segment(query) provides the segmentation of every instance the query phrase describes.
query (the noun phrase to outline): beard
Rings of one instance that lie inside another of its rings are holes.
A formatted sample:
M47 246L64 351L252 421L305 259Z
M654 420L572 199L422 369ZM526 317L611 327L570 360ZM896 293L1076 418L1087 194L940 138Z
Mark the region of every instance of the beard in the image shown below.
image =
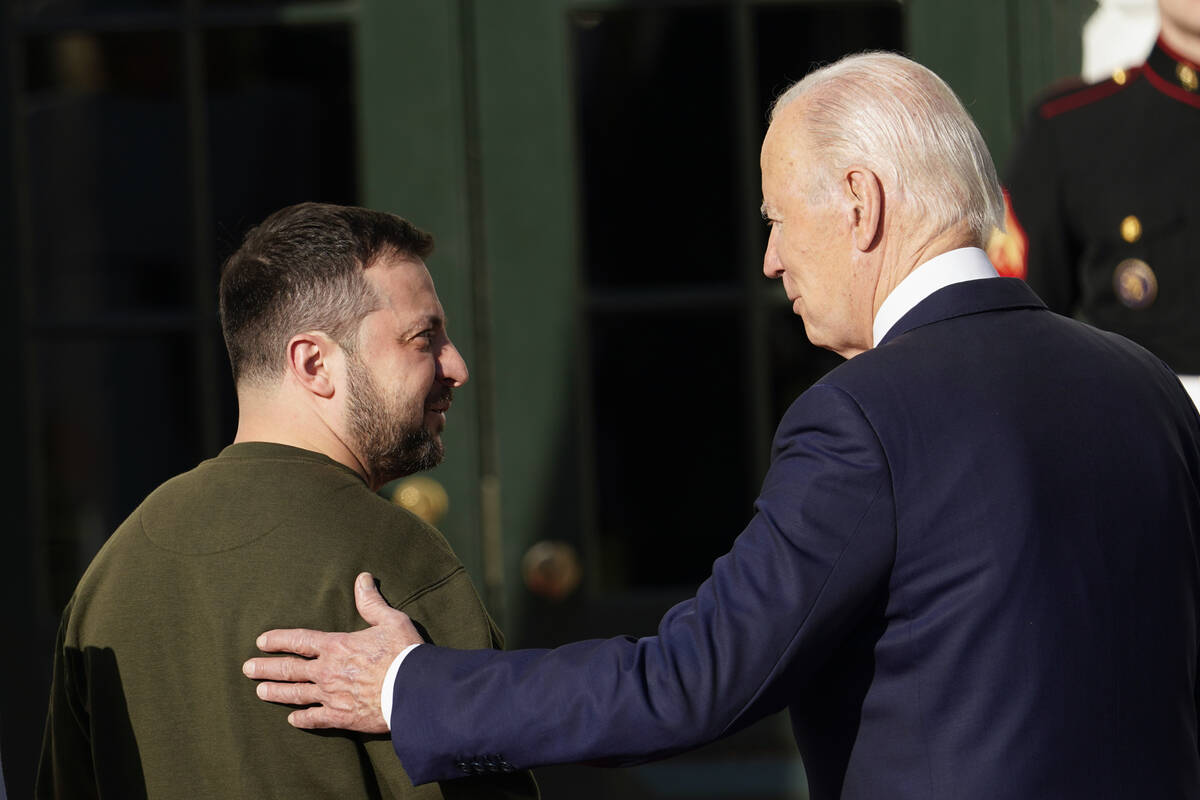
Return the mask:
M424 396L414 407L406 409L401 402L386 399L370 373L356 355L347 358L348 391L347 419L350 431L358 446L368 475L368 483L376 489L389 481L437 466L444 458L444 447L438 435L424 425L425 401ZM441 397L449 398L452 389L445 386Z

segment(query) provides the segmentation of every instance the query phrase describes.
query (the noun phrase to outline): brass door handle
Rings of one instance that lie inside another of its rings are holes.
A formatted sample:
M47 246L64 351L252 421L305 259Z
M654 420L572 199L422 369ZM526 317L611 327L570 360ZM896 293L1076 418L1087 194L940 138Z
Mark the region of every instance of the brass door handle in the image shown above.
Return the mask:
M445 515L448 508L448 495L440 483L426 476L417 475L406 478L398 483L393 490L391 496L392 502L404 508L430 525L436 525Z
M579 585L582 575L582 570L579 557L575 548L567 542L551 540L542 540L532 545L523 556L521 563L521 574L527 588L534 594L554 600L560 600L570 595Z

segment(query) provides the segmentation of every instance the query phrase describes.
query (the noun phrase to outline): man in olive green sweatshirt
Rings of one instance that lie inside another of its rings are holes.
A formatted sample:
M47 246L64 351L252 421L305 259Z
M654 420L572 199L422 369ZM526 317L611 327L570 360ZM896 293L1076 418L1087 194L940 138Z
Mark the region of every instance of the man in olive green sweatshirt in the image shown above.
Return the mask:
M375 490L395 478L437 465L443 452L440 436L453 393L468 377L465 363L447 335L443 310L424 262L433 238L394 215L362 209L309 203L280 210L250 232L221 270L220 314L238 394L239 422L234 442L215 457L158 487L118 528L90 565L63 613L37 787L41 797L203 798L318 797L340 798L537 797L529 772L503 773L413 788L385 737L337 732L319 734L294 728L285 721L289 708L261 703L240 671L258 633L266 628L297 627L343 630L363 627L348 589L359 572L369 568L389 602L418 621L431 641L458 648L499 647L501 638L457 558L439 532L379 496Z

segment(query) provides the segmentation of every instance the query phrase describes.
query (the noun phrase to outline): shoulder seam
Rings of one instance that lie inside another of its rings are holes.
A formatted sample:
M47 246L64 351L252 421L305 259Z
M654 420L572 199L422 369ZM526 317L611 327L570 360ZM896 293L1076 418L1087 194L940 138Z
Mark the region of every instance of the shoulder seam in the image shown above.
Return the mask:
M398 610L402 610L407 606L424 596L444 586L456 577L461 573L465 573L465 567L459 563L452 571L441 578L436 580L431 583L417 589L393 606Z
M1059 115L1091 104L1107 97L1112 96L1133 85L1142 75L1144 67L1138 66L1126 70L1126 79L1124 83L1118 83L1112 79L1085 87L1069 94L1042 103L1038 108L1038 114L1044 119L1049 119Z
M893 507L898 507L897 499L895 491L895 474L888 450L884 444L873 421L856 396L845 388L834 383L827 383L822 380L813 385L828 388L843 396L857 411L870 431L881 454L887 469ZM894 532L898 540L898 525Z

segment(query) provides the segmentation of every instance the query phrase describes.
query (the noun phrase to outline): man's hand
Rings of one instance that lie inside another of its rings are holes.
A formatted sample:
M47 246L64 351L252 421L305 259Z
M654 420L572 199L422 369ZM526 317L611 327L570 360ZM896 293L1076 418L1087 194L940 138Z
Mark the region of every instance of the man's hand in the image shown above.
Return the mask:
M384 677L392 661L406 646L423 642L407 614L390 607L375 588L373 576L362 572L355 581L355 600L360 616L373 627L351 633L328 633L304 629L271 630L258 637L256 644L261 651L294 653L307 658L288 657L254 658L244 662L243 672L247 677L264 681L257 686L258 697L267 701L312 707L293 711L288 717L289 724L302 728L339 728L371 733L386 733L388 729L380 709L380 695Z

